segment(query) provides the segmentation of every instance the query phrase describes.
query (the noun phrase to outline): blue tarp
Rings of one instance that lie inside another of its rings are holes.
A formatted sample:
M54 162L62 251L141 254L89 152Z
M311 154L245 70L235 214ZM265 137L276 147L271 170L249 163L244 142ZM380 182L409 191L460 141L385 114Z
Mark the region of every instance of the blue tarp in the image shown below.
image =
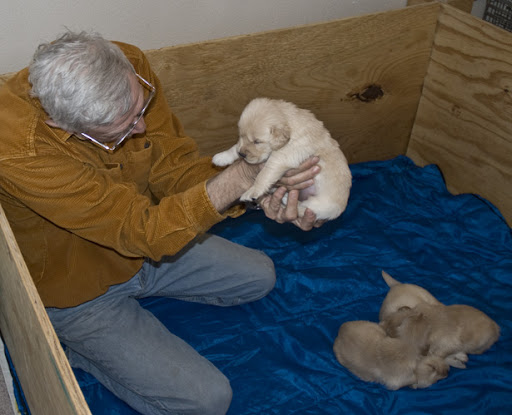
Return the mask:
M291 225L279 225L267 219L261 211L250 211L241 217L218 224L212 232L244 245L264 250L275 262L277 274L277 286L267 297L255 303L234 307L224 308L159 298L144 299L141 303L162 320L171 331L185 340L216 365L231 380L234 396L228 415L270 414L331 415L350 414L512 414L512 232L500 214L490 203L475 195L452 196L447 190L437 166L417 167L408 158L401 156L392 160L352 165L353 185L348 207L341 217L309 232L303 232ZM501 326L501 339L483 355L471 355L466 369L451 369L448 377L426 389L389 391L380 385L361 381L339 364L331 349L341 323L353 320L377 321L379 308L388 290L380 271L385 270L400 281L423 286L445 304L469 304L485 312ZM114 397L91 376L77 369L75 373L93 415L136 415L134 411Z

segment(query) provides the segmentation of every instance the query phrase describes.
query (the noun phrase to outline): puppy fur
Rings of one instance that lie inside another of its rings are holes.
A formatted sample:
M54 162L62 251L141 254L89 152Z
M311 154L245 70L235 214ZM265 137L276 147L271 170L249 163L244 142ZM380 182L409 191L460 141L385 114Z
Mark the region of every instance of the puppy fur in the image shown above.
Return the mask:
M467 354L481 354L491 347L498 339L501 330L498 325L484 313L473 307L466 305L454 305L446 306L433 297L429 292L418 286L409 284L401 284L383 271L383 276L390 288L379 314L380 324L389 337L405 339L425 349L424 353L443 358L449 365L463 369L468 359ZM425 345L424 333L429 334Z
M439 305L441 304L435 297L422 287L412 284L403 284L396 280L383 270L382 272L382 276L390 289L383 302L379 314L379 319L380 321L384 320L394 313L405 307L410 309L421 303L425 303L435 305Z
M420 333L428 333L428 355L441 357L446 360L448 364L455 367L464 368L468 359L466 354L481 354L490 348L498 339L500 335L500 327L484 313L473 307L466 305L454 305L446 306L442 304L436 305L421 303L410 309L403 308L396 313L389 316L381 322L381 326L390 337L406 339L412 342L423 341Z
M315 185L301 192L299 198L299 216L303 216L306 207L311 209L319 220L329 220L337 218L345 209L348 201L352 180L347 161L338 144L331 136L322 123L311 112L284 101L265 98L256 98L249 103L243 111L238 124L239 130L239 141L229 149L214 156L212 161L215 165L224 166L231 164L239 158L244 158L249 164L257 164L265 162L252 187L245 192L239 200L244 201L255 201L272 190L275 184L287 170L297 167L308 158L317 155L320 159L321 172L315 177Z
M398 338L392 338L388 336L382 327L375 323L367 321L351 321L343 324L340 328L333 347L334 352L338 362L361 379L367 381L381 383L389 389L394 390L407 386L414 388L424 388L429 386L448 375L449 367L444 360L436 356L425 356L420 352L422 340L418 338L418 343L411 343ZM426 333L421 336L426 340L428 334Z

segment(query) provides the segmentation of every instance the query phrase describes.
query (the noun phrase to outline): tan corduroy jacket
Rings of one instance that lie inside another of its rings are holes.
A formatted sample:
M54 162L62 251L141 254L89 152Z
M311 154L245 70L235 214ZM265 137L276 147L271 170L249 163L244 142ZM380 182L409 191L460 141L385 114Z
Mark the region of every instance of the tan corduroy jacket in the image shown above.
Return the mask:
M206 180L218 171L207 157L199 157L195 142L185 135L182 127L169 108L157 79L142 52L134 46L118 43L139 74L156 86L156 95L145 116L147 131L128 140L115 153L111 154L62 130L49 127L45 122L47 117L38 100L29 95L28 69L21 70L0 89L0 200L44 304L48 307L68 307L77 305L101 295L111 285L127 281L139 270L145 256L159 261L163 256L175 254L197 235L204 232L227 216L237 216L243 213L242 206L236 206L223 215L219 214L210 202L206 190Z

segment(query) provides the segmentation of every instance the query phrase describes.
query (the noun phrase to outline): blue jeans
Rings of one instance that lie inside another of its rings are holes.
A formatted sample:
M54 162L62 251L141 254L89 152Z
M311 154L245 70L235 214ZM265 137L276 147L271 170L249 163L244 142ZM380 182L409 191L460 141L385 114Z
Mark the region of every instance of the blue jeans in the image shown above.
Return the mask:
M48 314L59 338L66 345L66 352L71 365L90 373L110 391L142 414L226 414L231 401L232 391L228 379L210 362L182 340L173 334L151 313L139 305L138 299L151 296L162 296L222 306L237 305L260 299L271 291L275 283L275 271L272 261L261 252L238 245L213 235L204 235L196 240L175 256L166 258L160 262L146 261L138 273L125 283L110 287L107 293L93 300L75 307L63 309L47 308Z

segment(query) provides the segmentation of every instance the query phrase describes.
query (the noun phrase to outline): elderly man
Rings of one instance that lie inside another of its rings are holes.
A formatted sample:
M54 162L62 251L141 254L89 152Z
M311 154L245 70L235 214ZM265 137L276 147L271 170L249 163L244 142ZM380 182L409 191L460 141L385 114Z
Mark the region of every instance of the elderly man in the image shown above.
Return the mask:
M140 306L137 299L149 296L163 296L223 306L236 305L260 299L274 287L275 278L274 265L266 255L206 233L210 227L227 217L237 217L245 211L237 199L251 185L261 166L253 166L241 161L222 170L213 166L209 157L199 157L194 141L188 137L167 104L158 80L143 53L135 46L107 41L97 34L67 32L52 43L40 45L29 67L19 72L0 89L0 198L39 293L72 366L88 371L116 395L143 414L224 414L230 406L232 394L229 382L219 370L182 340L171 333L151 314ZM265 214L278 222L291 222L306 231L317 225L313 212L309 212L302 218L297 217L298 190L310 186L319 170L316 159L311 159L282 178L275 192L260 202ZM281 200L288 190L288 204L282 207Z

